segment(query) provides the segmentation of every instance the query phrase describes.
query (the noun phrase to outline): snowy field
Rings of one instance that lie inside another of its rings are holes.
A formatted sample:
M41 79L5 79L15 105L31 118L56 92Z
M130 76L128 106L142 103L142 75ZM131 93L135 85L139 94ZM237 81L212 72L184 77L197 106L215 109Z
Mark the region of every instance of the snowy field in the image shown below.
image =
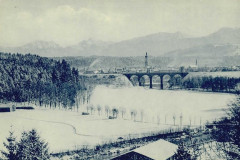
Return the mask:
M229 102L235 98L234 95L228 94L191 92L187 91L164 91L144 89L140 87L126 88L117 88L97 87L92 95L91 102L94 106L102 106L101 114L99 117L97 109L92 115L85 116L81 115L82 111L86 111L86 106L82 106L81 111L77 112L75 111L54 110L37 108L34 110L19 110L9 113L0 113L0 124L1 128L0 133L0 149L4 148L2 142L5 141L12 124L16 136L20 137L20 133L24 130L29 130L33 128L36 128L40 134L49 144L50 150L54 152L70 150L80 148L84 145L93 146L111 140L115 140L119 137L126 137L132 134L135 136L142 136L136 134L151 132L156 132L162 130L166 130L170 128L176 128L180 123L180 116L182 115L183 125L199 125L204 123L208 120L213 120L220 117L225 113L222 109L226 109ZM117 119L110 120L106 117L104 108L107 104L110 108L127 109L123 119L120 111ZM131 120L131 116L130 111L136 110L136 121ZM176 126L174 126L173 116L175 116L175 122ZM140 122L142 118L144 122Z
M70 111L55 110L41 109L37 109L35 110L17 110L16 112L6 113L0 113L0 124L1 128L0 135L0 142L3 142L8 135L8 130L9 132L11 124L15 133L19 138L22 131L31 129L36 128L40 134L49 144L51 151L63 151L76 149L82 147L83 145L92 146L106 142L109 142L109 140L116 140L119 136L125 137L129 134L134 134L134 137L142 135L135 135L138 133L145 133L153 131L158 131L163 129L167 129L172 126L166 125L159 125L151 123L147 123L135 122L130 120L118 119L110 120L103 116L92 115L88 116L83 116L79 113ZM3 147L2 143L0 143L0 149L4 148Z
M128 114L132 110L136 110L138 114L136 115L139 120L141 117L141 112L143 112L143 120L150 122L159 117L161 122L165 122L165 116L167 123L173 124L172 116L176 116L176 122L179 123L179 118L182 114L183 120L183 124L188 125L190 120L197 125L199 124L200 118L202 122L214 120L222 116L225 112L223 110L228 108L228 104L235 99L235 95L231 94L221 93L204 92L184 91L176 90L178 91L146 89L142 87L122 88L109 88L102 86L95 89L91 98L91 102L96 106L97 105L105 106L107 105L113 108L119 108L120 111L122 108L126 108Z

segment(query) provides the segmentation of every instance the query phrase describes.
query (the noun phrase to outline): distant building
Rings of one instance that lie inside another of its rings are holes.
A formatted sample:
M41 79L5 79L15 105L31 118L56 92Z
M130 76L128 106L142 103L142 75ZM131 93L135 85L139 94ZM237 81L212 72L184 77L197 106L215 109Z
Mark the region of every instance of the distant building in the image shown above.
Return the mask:
M88 70L83 73L85 74L94 74L94 71L90 71Z
M104 73L102 69L97 70L93 71L95 75L96 74L103 74Z
M5 106L1 105L0 108L0 112L12 112L16 110L16 106L12 105L12 106L7 105L9 104L5 104Z
M162 139L157 141L146 145L142 147L136 149L124 154L114 158L112 160L150 160L174 160L174 156L177 151L178 146Z
M125 68L115 68L115 72L118 73L123 73L124 69Z

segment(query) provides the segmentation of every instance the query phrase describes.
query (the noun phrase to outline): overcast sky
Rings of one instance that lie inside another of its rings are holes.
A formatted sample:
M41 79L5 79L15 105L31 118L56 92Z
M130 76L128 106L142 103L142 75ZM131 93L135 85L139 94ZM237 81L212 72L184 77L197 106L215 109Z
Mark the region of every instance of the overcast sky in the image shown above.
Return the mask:
M203 36L216 31L223 27L229 27L236 28L240 27L240 0L67 0L0 0L0 46L19 46L34 41L40 40L49 41L53 41L62 46L66 46L76 44L83 40L92 39L108 41L119 41L159 32L179 32L194 36Z

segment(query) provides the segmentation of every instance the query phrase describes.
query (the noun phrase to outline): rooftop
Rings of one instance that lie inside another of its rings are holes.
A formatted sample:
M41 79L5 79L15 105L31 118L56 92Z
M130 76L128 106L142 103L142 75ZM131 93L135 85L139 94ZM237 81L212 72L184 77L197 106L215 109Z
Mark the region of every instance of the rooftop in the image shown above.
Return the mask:
M138 148L134 150L133 151L140 154L153 159L158 160L163 160L167 159L175 154L177 150L178 146L174 144L169 142L162 139L161 139L157 141L146 145L142 147Z

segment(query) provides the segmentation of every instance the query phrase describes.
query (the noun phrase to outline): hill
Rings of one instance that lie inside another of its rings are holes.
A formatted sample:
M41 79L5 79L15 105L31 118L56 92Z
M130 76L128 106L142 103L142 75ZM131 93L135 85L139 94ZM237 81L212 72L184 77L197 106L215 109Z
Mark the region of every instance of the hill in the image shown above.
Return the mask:
M76 92L84 87L83 83L80 82L78 72L75 68L71 68L69 64L64 60L60 61L56 61L52 59L42 57L35 55L28 54L24 55L20 54L12 54L0 53L0 102L12 101L15 102L32 102L39 103L40 106L44 104L52 105L56 105L60 103L64 106L73 104L75 102Z

